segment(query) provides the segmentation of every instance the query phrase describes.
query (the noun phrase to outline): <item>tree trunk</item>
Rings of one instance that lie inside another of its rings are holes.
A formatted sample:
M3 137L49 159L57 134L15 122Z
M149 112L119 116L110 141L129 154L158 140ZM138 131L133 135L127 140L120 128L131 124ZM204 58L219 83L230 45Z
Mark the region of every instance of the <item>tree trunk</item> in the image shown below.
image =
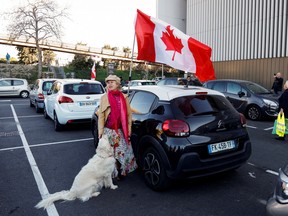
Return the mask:
M41 78L42 76L42 50L36 42L36 44L38 52L38 78Z

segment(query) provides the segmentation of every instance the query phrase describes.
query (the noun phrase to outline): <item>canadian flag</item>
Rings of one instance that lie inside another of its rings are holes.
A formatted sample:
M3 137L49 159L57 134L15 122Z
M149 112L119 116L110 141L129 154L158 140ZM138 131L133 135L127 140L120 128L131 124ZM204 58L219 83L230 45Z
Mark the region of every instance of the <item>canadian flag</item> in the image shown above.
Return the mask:
M210 59L211 55L212 49L206 45L196 40L185 34L176 28L158 19L148 16L138 9L135 26L136 37L137 39L138 53L137 60L144 60L152 62L157 62L166 64L174 68L188 72L195 73L199 80L203 82L209 80L215 79L215 75L213 65Z
M95 60L91 70L91 80L95 80L96 78L96 69Z

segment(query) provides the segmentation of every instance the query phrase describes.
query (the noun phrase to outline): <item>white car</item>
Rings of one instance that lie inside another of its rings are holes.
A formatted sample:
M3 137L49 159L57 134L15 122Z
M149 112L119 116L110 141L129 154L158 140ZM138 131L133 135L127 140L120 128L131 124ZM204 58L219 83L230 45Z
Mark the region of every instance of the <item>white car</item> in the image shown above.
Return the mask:
M23 98L27 98L29 95L29 90L28 83L26 79L10 78L1 78L0 81L0 96L19 96Z
M37 113L39 113L43 111L44 105L44 100L47 95L47 91L50 89L53 84L57 79L55 78L50 78L48 79L44 78L40 78L42 79L37 79L31 90L29 94L30 102L30 107L35 107Z
M156 85L156 81L154 80L133 80L130 82L130 86L137 86ZM123 91L128 89L129 82L128 85L122 87L122 89Z
M50 118L54 120L54 129L58 131L62 130L64 125L69 124L90 122L92 114L96 108L99 104L101 96L105 93L105 89L102 84L98 81L87 80L79 79L65 79L61 80L58 80L54 82L51 88L48 92L48 96L44 99L44 118Z

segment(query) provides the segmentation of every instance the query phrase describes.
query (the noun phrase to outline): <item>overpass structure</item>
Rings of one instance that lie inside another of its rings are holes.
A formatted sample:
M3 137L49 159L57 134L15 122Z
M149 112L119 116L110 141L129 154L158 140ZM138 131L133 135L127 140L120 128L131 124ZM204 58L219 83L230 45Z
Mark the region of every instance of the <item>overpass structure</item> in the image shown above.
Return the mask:
M42 40L44 41L39 41L39 43L40 47L44 50L49 50L53 51L60 52L75 54L79 54L91 56L97 56L105 58L115 59L127 61L131 61L132 55L132 53L125 52L119 51L115 51L107 49L91 47L77 44L71 44L58 41L46 40ZM32 47L36 48L36 43L34 39L32 38L27 38L22 36L18 38L14 39L13 37L13 39L6 35L1 35L0 33L0 44L10 45L15 46ZM137 57L137 53L133 53L133 62L142 62L144 61L135 60Z

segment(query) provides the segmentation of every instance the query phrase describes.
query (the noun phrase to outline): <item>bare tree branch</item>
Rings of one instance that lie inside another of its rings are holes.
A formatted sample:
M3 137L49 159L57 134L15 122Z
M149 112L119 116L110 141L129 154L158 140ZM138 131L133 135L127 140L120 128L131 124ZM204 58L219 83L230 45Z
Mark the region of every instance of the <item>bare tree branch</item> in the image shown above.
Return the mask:
M10 38L17 38L21 36L25 36L28 40L32 37L35 41L36 46L38 53L38 77L41 77L42 71L42 51L39 45L39 42L51 38L56 37L57 39L61 39L63 27L62 24L62 18L68 18L67 12L68 8L62 8L61 10L54 0L27 0L26 4L15 9L3 15L9 17L11 23L6 27L10 35Z

